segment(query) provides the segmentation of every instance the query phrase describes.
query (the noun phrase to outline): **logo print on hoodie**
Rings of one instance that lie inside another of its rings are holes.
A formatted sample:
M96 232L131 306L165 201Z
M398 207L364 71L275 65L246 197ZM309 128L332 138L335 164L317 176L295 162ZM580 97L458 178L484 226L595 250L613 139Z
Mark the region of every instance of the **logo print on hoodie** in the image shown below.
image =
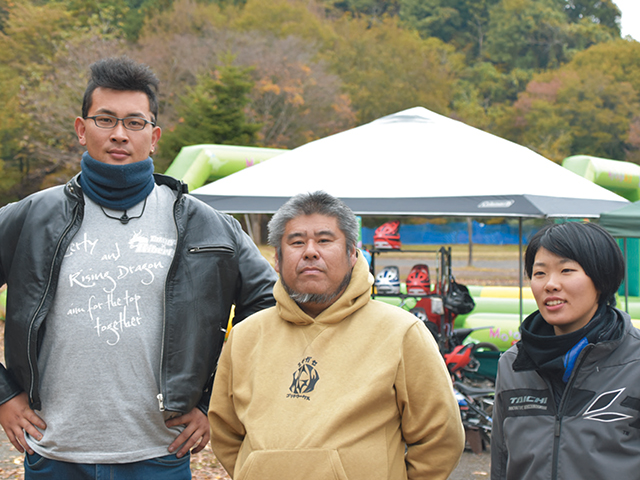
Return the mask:
M318 363L310 357L307 357L300 362L299 362L297 371L293 372L293 380L289 390L293 395L289 394L288 397L299 398L301 397L310 400L306 394L313 391L319 379L319 374L315 367Z

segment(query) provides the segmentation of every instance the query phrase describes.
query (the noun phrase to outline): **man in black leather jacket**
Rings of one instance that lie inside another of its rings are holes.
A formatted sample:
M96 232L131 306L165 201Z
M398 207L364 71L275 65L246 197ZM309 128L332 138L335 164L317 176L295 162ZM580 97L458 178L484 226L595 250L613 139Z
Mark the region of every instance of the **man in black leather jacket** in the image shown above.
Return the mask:
M0 283L8 284L5 336L6 368L0 364L0 423L17 450L26 451L25 478L48 473L44 478L82 478L87 473L125 478L190 478L188 452L199 453L209 440L207 413L212 382L232 306L236 306L234 323L273 304L272 288L277 275L236 221L186 194L186 185L170 177L153 174L152 154L161 135L157 119L157 79L148 68L123 57L95 62L84 99L82 116L74 124L81 145L86 146L81 173L64 185L44 190L0 209Z

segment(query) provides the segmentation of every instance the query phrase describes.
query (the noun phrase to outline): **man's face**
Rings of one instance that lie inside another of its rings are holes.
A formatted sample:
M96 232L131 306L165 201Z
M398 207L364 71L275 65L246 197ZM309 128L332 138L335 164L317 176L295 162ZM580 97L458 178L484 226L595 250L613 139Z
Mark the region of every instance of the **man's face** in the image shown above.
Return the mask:
M122 165L138 162L146 159L156 147L161 135L161 128L146 124L143 130L135 131L125 129L121 121L118 121L117 126L111 129L99 128L93 120L77 117L75 123L75 128L80 144L87 147L88 152L91 157L101 162L114 165ZM136 91L120 91L99 87L92 93L92 104L87 116L106 114L121 118L134 116L142 118L148 121L153 121L148 98L144 92Z
M337 218L318 214L298 216L287 223L281 245L281 258L276 258L276 271L280 274L283 283L293 298L312 298L310 302L298 301L304 311L314 317L332 304L345 288L344 282L349 276L357 260L355 246L347 256L346 237L339 228Z

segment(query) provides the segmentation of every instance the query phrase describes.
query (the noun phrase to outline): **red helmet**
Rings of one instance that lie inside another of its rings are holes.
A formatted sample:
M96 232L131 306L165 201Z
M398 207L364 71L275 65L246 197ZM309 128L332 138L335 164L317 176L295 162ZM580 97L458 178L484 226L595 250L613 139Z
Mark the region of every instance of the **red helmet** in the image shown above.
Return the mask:
M374 248L379 249L401 249L400 235L399 233L400 221L392 221L384 224L377 228L374 233Z
M462 369L468 365L471 361L472 345L459 345L454 348L450 353L444 354L444 359L447 367L450 373L454 373Z
M406 279L407 295L428 295L431 291L429 269L427 265L423 264L418 264L413 266Z

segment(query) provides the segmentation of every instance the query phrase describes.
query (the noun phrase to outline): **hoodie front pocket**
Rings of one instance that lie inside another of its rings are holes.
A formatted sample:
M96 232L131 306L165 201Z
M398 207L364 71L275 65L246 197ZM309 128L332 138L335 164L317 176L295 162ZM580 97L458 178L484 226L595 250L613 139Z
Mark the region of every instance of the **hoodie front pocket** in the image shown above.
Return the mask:
M294 479L315 480L348 480L337 451L329 449L299 449L295 450L260 450L252 452L247 459L246 463L242 466L235 480L290 480Z

